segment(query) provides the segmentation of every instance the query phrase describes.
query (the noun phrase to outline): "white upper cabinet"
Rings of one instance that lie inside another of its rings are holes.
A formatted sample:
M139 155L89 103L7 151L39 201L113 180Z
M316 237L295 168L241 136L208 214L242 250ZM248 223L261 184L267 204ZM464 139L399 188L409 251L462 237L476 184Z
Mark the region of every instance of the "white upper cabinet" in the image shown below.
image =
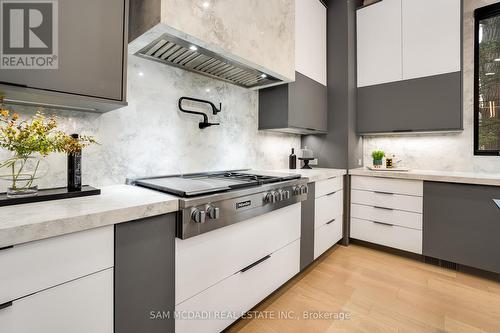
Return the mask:
M358 87L361 87L456 72L461 71L461 0L384 0L361 9L357 10L357 49Z
M327 84L327 11L325 6L318 0L296 0L295 7L295 27L296 43L295 47L296 71L326 86Z
M403 79L410 79L461 71L461 0L402 0Z
M401 50L402 46L401 25L401 0L384 0L380 2L361 9L357 11L357 65L358 87L368 86L390 82L398 81L402 79L402 61Z

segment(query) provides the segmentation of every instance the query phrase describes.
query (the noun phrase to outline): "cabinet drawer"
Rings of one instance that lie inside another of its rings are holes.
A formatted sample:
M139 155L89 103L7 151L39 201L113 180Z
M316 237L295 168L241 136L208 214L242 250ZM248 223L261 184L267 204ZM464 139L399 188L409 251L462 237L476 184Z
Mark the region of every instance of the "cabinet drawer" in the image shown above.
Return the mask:
M320 227L315 230L314 243L314 260L335 244L342 239L343 235L343 220L341 215L339 218L332 222L328 224L324 225Z
M114 229L112 225L107 227L99 228L24 244L0 251L0 304L95 272L114 266Z
M359 219L355 218L351 218L351 229L350 234L351 238L357 239L394 248L416 253L422 254L422 231L403 227L387 225Z
M343 214L343 190L338 191L333 193L319 198L315 200L315 228L322 226L333 219L338 217Z
M57 333L61 332L82 333L113 333L113 269L111 268L37 293L13 302L12 306L0 310L0 327L2 333Z
M387 193L407 195L418 196L423 196L423 181L413 180L406 180L386 178L370 177L356 176L352 176L351 185L351 189L362 190Z
M277 251L264 261L244 272L239 271L197 295L176 306L176 311L182 318L176 320L176 333L183 333L200 332L213 333L219 332L235 321L237 316L249 310L299 272L300 240L297 240ZM193 311L201 313L210 313L212 317L205 320L198 320L182 317ZM224 314L235 313L235 318L213 318L216 313Z
M351 207L351 216L355 218L380 222L420 230L422 230L422 214L391 209L383 208L381 207L352 204Z
M176 239L176 305L239 271L246 266L288 244L300 238L301 218L301 203L286 207L255 218L184 240Z
M343 177L337 177L333 178L330 178L325 180L319 181L315 183L315 198L318 198L331 193L336 192L342 189L343 187Z
M356 204L360 204L374 206L389 208L412 212L418 213L422 213L423 209L423 197L384 193L361 190L351 190L351 202Z

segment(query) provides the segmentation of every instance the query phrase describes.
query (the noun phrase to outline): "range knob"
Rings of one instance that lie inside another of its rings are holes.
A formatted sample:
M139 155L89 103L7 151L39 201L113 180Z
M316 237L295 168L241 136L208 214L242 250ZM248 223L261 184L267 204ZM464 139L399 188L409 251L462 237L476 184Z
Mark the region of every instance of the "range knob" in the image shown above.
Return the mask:
M300 195L301 193L301 191L300 186L294 186L292 190L293 195Z
M220 210L219 208L212 205L209 205L206 210L207 213L209 218L211 219L215 219L215 220L220 218Z
M191 214L191 217L194 222L199 223L205 223L206 217L206 212L202 210L198 209L194 209Z
M308 194L308 189L307 185L302 185L300 188L300 194Z
M269 192L266 194L265 201L267 203L272 203L276 202L274 193L276 192Z
M290 199L291 195L290 196L290 192L289 190L285 190L284 193L284 199L286 200Z
M281 190L279 190L278 193L278 197L279 201L281 201L285 200L285 191Z

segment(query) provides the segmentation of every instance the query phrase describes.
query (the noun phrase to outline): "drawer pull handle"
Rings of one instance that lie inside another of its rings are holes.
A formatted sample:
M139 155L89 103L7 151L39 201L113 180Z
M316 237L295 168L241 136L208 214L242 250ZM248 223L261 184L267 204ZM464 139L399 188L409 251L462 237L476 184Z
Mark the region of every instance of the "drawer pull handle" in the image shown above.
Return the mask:
M265 261L271 257L271 255L268 255L264 257L251 264L240 270L241 273L243 273L251 269L256 266Z
M394 193L379 191L374 191L375 194L391 195L394 195Z
M330 221L325 224L328 225L336 221L336 219L334 219Z
M14 302L10 301L2 304L0 304L0 310L10 307L14 304L12 303Z
M337 193L339 191L334 191L336 192L332 192L325 195L327 196L331 196Z
M372 223L381 225L389 227L393 227L394 225L387 223L380 222L376 221L372 221Z
M392 211L394 211L394 209L385 207L378 206L374 206L373 208L378 209Z
M1 246L0 251L11 249L15 246L7 246L6 247L2 247Z

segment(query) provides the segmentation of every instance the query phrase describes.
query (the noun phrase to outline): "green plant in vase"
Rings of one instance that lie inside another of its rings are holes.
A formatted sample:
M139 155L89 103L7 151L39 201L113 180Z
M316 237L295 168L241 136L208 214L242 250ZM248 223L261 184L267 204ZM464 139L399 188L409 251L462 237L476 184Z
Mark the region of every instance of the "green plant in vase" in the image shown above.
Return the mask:
M381 168L383 164L383 159L385 155L386 154L382 151L378 150L372 152L373 164L374 167L377 168Z
M91 144L97 143L94 138L87 136L82 136L75 138L57 129L58 125L56 116L46 117L40 109L30 120L20 120L19 115L4 108L0 98L0 147L12 152L12 156L6 160L0 162L0 179L10 182L7 193L8 197L29 196L36 195L39 187L34 183L40 176L40 170L46 156L55 152L71 154L78 151Z

